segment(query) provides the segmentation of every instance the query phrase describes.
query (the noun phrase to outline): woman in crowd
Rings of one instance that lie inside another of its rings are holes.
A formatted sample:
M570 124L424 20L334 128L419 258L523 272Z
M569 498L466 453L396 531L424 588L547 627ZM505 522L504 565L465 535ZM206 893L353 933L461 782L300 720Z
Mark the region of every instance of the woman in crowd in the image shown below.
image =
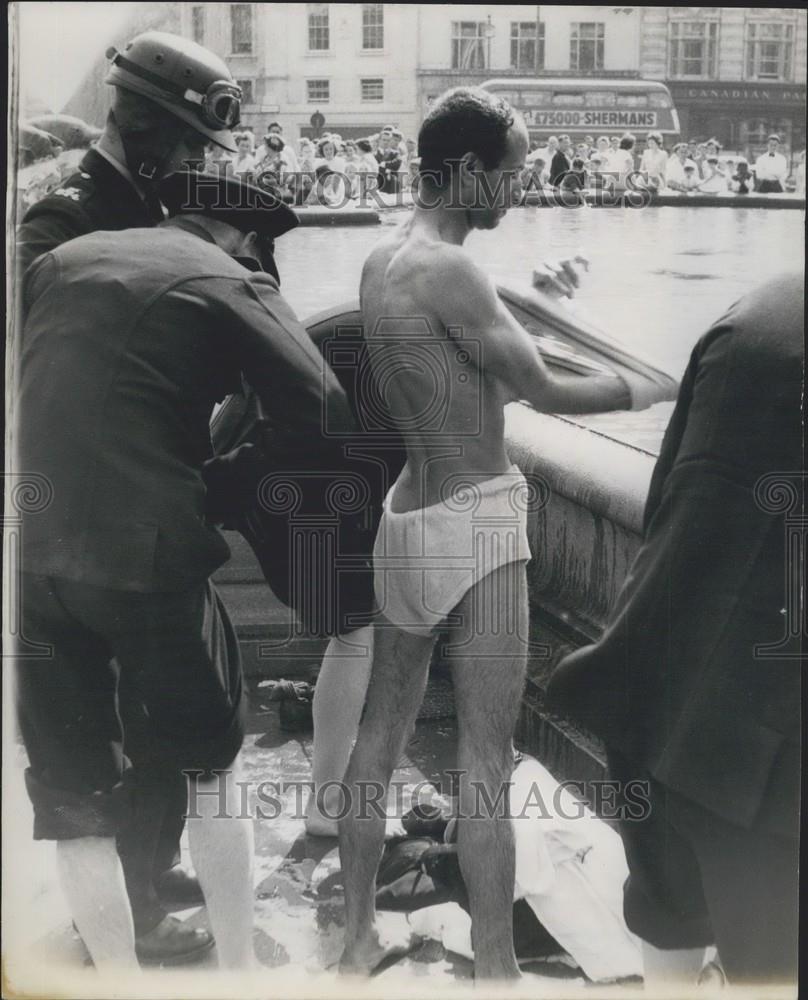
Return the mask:
M333 173L344 173L345 161L342 157L338 156L336 144L332 137L328 137L321 140L318 145L317 150L317 156L315 160L315 170L318 176L326 176Z
M356 197L358 192L357 170L358 158L356 143L351 140L347 140L342 145L339 151L344 160L344 173L347 179L350 191L351 197Z
M646 148L642 155L639 168L648 187L658 190L665 187L666 180L666 170L668 158L663 147L663 138L659 132L649 132L646 141Z
M610 165L612 153L609 137L601 135L597 140L595 153L596 152L600 158L600 170L603 172L608 172L612 169Z
M356 157L355 166L354 197L364 198L368 192L376 189L378 185L378 173L379 165L373 153L370 139L361 139L356 142Z
M315 171L318 189L323 199L332 204L343 201L350 193L346 186L345 173L345 160L338 155L336 143L332 137L324 137L320 142L317 149L318 155L315 161Z
M721 166L717 155L708 155L705 160L704 173L703 178L698 187L699 192L712 194L728 192L728 178Z
M305 203L314 185L315 177L315 150L314 145L310 139L304 136L299 139L297 152L298 168L294 193L294 203L299 205Z
M246 133L240 133L235 137L238 150L237 154L233 154L233 173L239 176L248 175L254 173L256 163L256 159L252 153L252 146L250 136Z
M277 134L267 134L264 139L264 150L254 168L256 183L260 186L272 191L280 197L285 192L285 180L282 154L285 144L283 140Z
M635 162L633 153L633 149L635 144L635 137L627 132L619 141L618 150L613 155L611 159L613 170L618 173L619 179L618 183L625 187L628 175L635 171Z
M686 185L685 169L688 165L691 169L690 173L697 172L695 163L688 157L689 145L684 142L680 142L675 145L672 153L668 160L666 168L666 185L670 190L683 192L692 188L692 180Z

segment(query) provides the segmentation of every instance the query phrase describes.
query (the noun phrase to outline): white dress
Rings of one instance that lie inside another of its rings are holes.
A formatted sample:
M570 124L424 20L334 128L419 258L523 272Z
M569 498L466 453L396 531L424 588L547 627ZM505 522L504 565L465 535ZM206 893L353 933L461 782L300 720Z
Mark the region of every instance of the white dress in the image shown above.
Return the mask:
M664 186L665 182L668 159L667 155L663 149L659 148L655 150L648 148L642 154L640 165L640 171L648 175L649 179L656 179L660 181L660 186Z

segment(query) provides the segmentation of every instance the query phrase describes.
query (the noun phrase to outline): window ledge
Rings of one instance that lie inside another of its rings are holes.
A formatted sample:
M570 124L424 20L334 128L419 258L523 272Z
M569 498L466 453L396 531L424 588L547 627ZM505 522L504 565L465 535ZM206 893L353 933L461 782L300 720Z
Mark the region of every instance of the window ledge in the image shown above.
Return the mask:
M326 49L320 50L314 49L316 50L307 50L303 53L305 58L335 58L335 53L333 49Z

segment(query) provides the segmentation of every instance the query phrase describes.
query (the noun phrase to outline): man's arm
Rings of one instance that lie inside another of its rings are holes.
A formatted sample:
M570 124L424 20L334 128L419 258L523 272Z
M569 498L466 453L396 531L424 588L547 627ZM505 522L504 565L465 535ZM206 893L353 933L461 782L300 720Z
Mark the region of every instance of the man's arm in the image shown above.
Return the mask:
M244 376L259 397L265 416L279 429L309 433L313 436L350 432L355 426L346 395L334 374L325 362L308 334L278 290L277 282L267 274L258 272L247 275L242 281L228 282L227 295L220 301L225 310L224 320L229 335L233 336Z
M17 274L22 279L35 259L43 254L55 249L67 241L90 232L95 228L81 205L68 197L51 195L35 205L28 212L18 228L16 248L16 260Z
M494 375L510 389L513 399L525 400L541 412L560 413L586 413L632 408L632 395L626 382L619 376L572 376L558 379L548 370L532 338L501 302L491 281L460 251L449 249L444 252L445 261L432 272L440 275L440 289L434 288L439 317L447 328L461 328L463 337L480 342L480 364L484 373Z

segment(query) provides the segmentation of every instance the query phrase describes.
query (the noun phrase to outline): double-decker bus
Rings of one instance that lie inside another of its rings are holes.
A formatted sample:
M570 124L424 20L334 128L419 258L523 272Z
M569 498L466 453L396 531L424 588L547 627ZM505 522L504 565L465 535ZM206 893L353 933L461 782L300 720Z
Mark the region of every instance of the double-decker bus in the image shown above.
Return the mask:
M485 89L500 95L524 116L531 138L546 138L549 133L564 132L574 137L621 134L627 131L643 140L649 131L657 131L670 138L679 135L679 119L668 88L660 82L634 79L554 78L513 78L490 79L480 85Z

